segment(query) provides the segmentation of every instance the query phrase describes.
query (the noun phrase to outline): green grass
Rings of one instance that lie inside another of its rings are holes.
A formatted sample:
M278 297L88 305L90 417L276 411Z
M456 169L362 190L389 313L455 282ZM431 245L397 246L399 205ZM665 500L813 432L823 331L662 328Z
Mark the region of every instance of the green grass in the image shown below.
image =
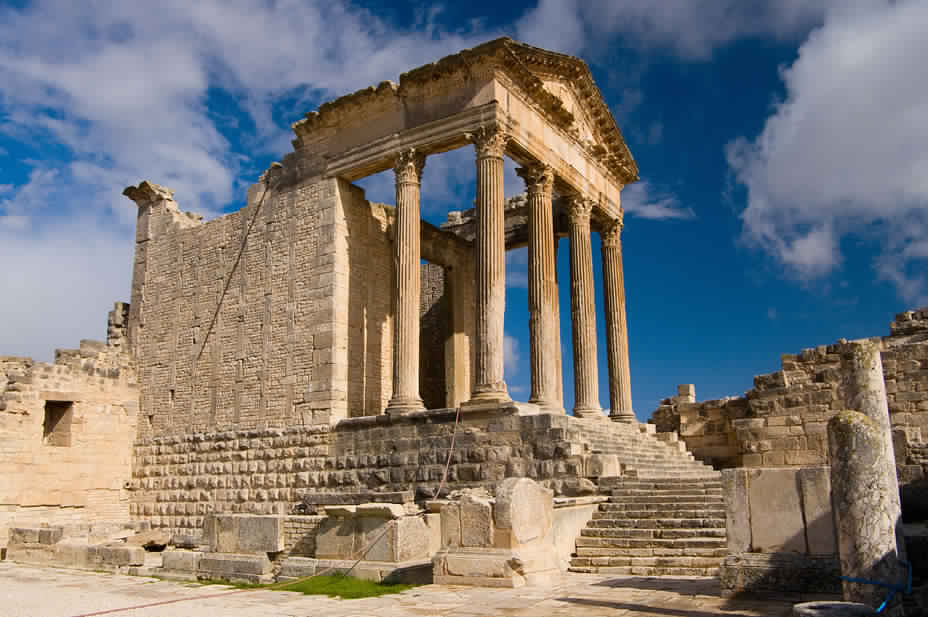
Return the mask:
M278 590L298 592L309 595L325 595L331 597L340 597L344 599L355 599L379 596L398 593L414 588L415 585L397 583L393 584L372 582L342 575L332 575L328 576L317 576L310 579L276 587Z
M279 591L288 591L302 593L308 595L325 595L331 597L339 597L345 599L358 599L399 593L413 588L417 585L396 583L392 584L367 581L339 574L325 576L316 576L307 580L284 584L263 585L259 584L237 583L220 580L199 580L196 584L205 585L223 585L241 589L253 589L266 588Z

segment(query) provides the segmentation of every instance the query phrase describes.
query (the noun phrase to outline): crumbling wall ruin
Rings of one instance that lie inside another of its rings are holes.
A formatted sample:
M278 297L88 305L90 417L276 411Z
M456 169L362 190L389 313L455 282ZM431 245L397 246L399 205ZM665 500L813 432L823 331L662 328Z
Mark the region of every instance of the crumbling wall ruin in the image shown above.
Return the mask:
M845 407L840 387L838 344L804 350L798 354L783 354L781 371L755 377L754 387L741 397L695 402L695 396L681 394L664 400L651 419L662 430L677 430L689 449L699 459L719 467L815 466L828 463L826 426L829 419ZM890 326L890 335L876 339L882 346L881 354L891 420L896 434L897 464L902 481L914 480L923 476L921 455L922 429L928 425L928 308L898 314Z
M131 446L136 430L138 393L135 373L127 349L126 329L129 306L117 302L109 317L107 343L82 340L79 349L58 349L53 363L38 362L25 358L0 357L0 547L6 546L8 528L15 525L62 524L100 520L125 521L129 520L129 494L125 485L130 476Z

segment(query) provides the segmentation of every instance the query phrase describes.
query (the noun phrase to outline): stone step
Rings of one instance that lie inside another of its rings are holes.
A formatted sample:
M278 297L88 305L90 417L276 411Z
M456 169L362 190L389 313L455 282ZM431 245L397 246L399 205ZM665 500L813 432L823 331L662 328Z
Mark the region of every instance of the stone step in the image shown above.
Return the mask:
M716 504L724 508L724 498L720 495L682 495L676 496L657 495L653 496L609 496L609 503L614 504Z
M710 557L627 557L602 556L600 557L575 557L570 560L571 566L580 567L627 567L644 566L649 567L718 568L720 564L720 558Z
M691 529L698 528L725 528L725 518L717 517L709 518L669 518L647 519L594 519L588 522L587 528L625 528L648 529L685 528Z
M567 569L571 572L581 573L638 576L690 576L713 577L718 576L719 571L719 567L709 568L662 567L637 566L633 567L595 567L589 566L585 567L571 566Z
M618 510L600 511L594 512L593 516L591 520L609 520L642 519L681 518L700 519L707 519L711 518L720 519L725 516L724 509L675 509L646 510L638 509L636 510Z
M577 546L576 557L600 557L605 556L628 557L646 557L650 556L661 557L703 557L724 558L727 554L727 547L604 547L581 547Z
M600 488L609 488L617 490L629 489L650 490L671 490L680 488L721 489L721 481L715 477L702 480L686 479L629 479L621 476L600 479Z
M726 538L726 528L643 528L639 529L632 528L602 527L597 528L587 527L581 531L581 537L616 538L666 539Z
M660 496L669 495L674 496L695 495L714 495L718 496L722 495L722 489L714 487L707 488L695 487L690 487L680 487L655 489L631 488L612 489L612 496Z
M617 548L622 549L631 548L635 549L640 548L665 548L669 549L676 548L711 549L726 549L727 543L724 535L720 537L695 536L690 538L634 537L594 537L582 536L578 537L576 543L577 549L584 548Z

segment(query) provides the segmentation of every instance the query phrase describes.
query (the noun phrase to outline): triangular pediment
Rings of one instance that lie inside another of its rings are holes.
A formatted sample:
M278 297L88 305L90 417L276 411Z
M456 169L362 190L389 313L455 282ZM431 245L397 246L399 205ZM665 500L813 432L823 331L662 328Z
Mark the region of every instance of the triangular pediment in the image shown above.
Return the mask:
M503 45L508 55L510 70L523 72L522 80L535 98L550 99L543 102L551 107L551 99L555 100L553 115L562 121L565 128L571 132L582 142L595 148L605 161L625 183L632 182L638 179L637 166L611 113L585 62L579 58L546 50L508 39L502 39L497 43Z

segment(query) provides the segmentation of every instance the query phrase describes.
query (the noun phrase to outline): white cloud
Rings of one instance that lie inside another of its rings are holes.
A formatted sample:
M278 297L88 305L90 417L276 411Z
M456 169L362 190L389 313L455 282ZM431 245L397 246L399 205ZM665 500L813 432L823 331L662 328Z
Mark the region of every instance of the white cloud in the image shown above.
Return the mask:
M504 356L504 371L507 379L510 379L519 373L520 365L520 352L518 339L505 333L503 346Z
M840 4L838 0L772 0L764 2L745 2L741 0L714 0L710 2L695 2L691 0L662 0L658 2L643 2L639 0L541 0L537 8L527 13L517 24L517 36L529 43L573 54L587 53L593 55L611 47L608 43L617 36L624 43L644 50L665 49L689 59L706 59L719 47L744 37L772 37L782 40L794 39L820 23L828 6Z
M99 1L37 0L24 9L0 8L0 133L35 146L50 144L70 152L64 163L40 162L25 185L6 188L0 201L0 243L4 256L4 293L0 295L2 353L21 353L49 359L53 345L70 345L101 330L110 302L128 299L130 252L135 207L121 195L122 188L146 178L174 189L181 208L215 215L225 206L244 201L243 180L253 181L256 174L243 168L254 154L289 152L290 130L271 110L284 97L303 113L319 102L386 79L396 79L400 72L497 36L475 24L453 32L442 31L433 24L434 12L424 13L414 30L400 30L363 9L321 1L205 0L197 2L121 3ZM222 131L238 129L228 119L243 111L256 128L237 134L247 155L240 154ZM59 275L62 281L93 281L74 294L49 296ZM452 160L435 192L446 196L455 179ZM208 109L214 92L224 92L232 111ZM43 277L35 264L56 275ZM83 313L96 306L93 320ZM433 166L442 177L441 162Z
M642 180L627 186L622 191L621 196L622 206L626 214L642 218L659 220L672 219L692 219L696 216L692 208L681 206L677 197L672 194L655 189L646 181Z
M727 159L736 179L747 189L747 205L742 214L744 240L765 250L801 279L830 274L841 262L840 240L852 234L878 239L883 252L875 264L877 274L895 285L906 302L924 302L928 288L912 262L928 258L928 130L928 81L912 78L923 71L923 58L928 57L928 39L924 35L924 24L928 23L928 4L910 0L893 3L869 2L830 12L823 27L813 32L801 47L796 62L781 71L788 95L768 118L761 134L752 140L741 138L728 144Z

